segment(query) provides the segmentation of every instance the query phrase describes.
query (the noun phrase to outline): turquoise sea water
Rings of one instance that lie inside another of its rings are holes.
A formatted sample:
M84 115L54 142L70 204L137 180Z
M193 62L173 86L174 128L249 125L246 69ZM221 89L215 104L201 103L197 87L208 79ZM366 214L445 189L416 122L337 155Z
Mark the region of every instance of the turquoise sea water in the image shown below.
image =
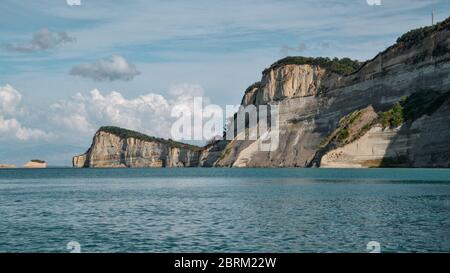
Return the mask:
M341 170L321 169L194 169L86 169L0 170L0 252L67 252L66 246L69 241L80 242L82 252L365 252L368 241L380 242L382 252L450 252L450 170L398 169Z

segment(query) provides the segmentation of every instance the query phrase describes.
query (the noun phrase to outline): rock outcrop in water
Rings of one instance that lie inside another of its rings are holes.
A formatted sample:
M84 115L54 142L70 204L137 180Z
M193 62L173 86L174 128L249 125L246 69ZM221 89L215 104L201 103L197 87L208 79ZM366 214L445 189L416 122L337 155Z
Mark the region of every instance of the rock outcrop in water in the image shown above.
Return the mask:
M5 169L10 168L16 168L16 165L10 164L0 164L0 169L4 169L3 168Z
M116 127L102 127L97 132L94 137L92 145L86 153L73 157L73 167L109 168L134 167L132 168L159 167L189 167L198 166L201 149L198 147L177 142L147 136L137 132Z
M128 140L99 131L90 150L84 155L74 158L74 166L83 167L120 166L205 166L228 167L397 167L450 167L450 79L450 18L434 26L411 31L399 38L397 43L363 64L346 59L337 59L293 57L280 60L263 72L262 79L248 88L243 96L242 105L278 105L280 112L280 145L276 151L267 152L258 150L254 141L246 140L219 141L202 149L178 148L174 150L157 142L146 143L135 140Z
M38 168L36 169L43 168L47 168L47 163L45 161L37 159L32 159L34 160L31 160L24 165L24 168Z

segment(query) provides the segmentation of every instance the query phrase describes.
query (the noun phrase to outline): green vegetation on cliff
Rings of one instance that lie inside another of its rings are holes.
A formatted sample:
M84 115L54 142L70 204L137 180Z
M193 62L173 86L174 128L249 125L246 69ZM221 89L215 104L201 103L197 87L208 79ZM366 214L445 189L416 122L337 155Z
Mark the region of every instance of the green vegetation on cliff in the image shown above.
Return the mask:
M286 65L294 64L297 65L310 65L319 66L329 71L337 74L342 75L350 74L359 69L362 63L356 60L353 60L349 58L341 58L343 59L335 58L331 59L326 57L319 57L315 58L311 57L295 56L296 57L289 56L278 61L271 65L269 69L273 69ZM267 69L262 73L265 73L268 69Z
M359 138L369 130L377 116L372 107L370 106L363 109L352 112L344 117L339 121L339 125L333 133L326 138L320 143L319 148L326 148L326 146L330 145L334 147L339 147L351 142L354 140Z
M444 93L432 90L421 90L401 99L389 110L372 115L369 113L374 110L370 107L355 111L341 118L338 126L335 131L322 141L319 145L319 149L326 149L330 145L334 148L342 146L360 138L372 128L375 124L380 124L385 128L395 128L407 122L416 120L424 115L432 115L446 100L450 99L450 91Z
M46 163L44 160L37 159L33 159L31 160L30 161L30 162L43 164Z
M97 132L104 132L108 133L113 134L123 139L132 138L150 142L158 142L167 145L171 147L179 148L183 148L193 150L200 150L203 148L193 145L191 145L171 140L172 139L166 139L149 136L135 131L122 128L113 126L102 126Z
M390 46L383 51L378 54L373 58L362 63L359 69L354 71L352 74L357 72L380 56L392 50L397 51L405 50L410 49L422 43L425 38L441 31L450 31L450 17L447 19L432 26L428 26L412 30L404 34L397 39L396 43ZM410 60L410 64L415 65L425 60L428 56L439 57L446 54L450 53L450 47L446 44L440 43L431 51L424 51L420 53L415 54Z
M426 114L427 115L431 115L442 106L444 102L450 99L450 91L444 92L444 93L431 90L423 90L413 94L406 99L403 103L405 120L415 120Z
M389 110L388 111L379 113L379 121L385 128L390 127L397 127L404 123L405 119L405 116L403 106L401 102L397 102L394 106L394 107Z
M404 34L400 37L397 40L397 45L406 48L410 48L419 43L425 38L439 31L446 30L450 30L450 17L445 20L432 26L428 26L412 30Z
M444 93L432 90L422 90L403 98L398 102L388 111L379 113L379 122L385 127L397 127L407 121L413 121L425 115L431 115L448 99L450 99L450 91Z
M256 82L254 83L247 88L244 93L247 93L251 91L256 88L260 88L261 86L261 82Z

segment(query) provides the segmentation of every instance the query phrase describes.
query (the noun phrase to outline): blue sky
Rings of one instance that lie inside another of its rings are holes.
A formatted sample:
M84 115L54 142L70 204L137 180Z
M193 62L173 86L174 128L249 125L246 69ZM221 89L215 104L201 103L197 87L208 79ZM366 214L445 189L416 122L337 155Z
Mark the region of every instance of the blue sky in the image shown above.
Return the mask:
M133 127L147 133L167 137L161 124L169 124L167 120L151 119L153 123L142 124L148 114L159 116L164 115L156 106L161 103L169 105L184 99L179 97L179 90L186 90L186 94L200 93L214 103L221 105L239 103L247 86L260 79L262 70L277 60L288 55L347 57L363 60L371 58L391 44L404 32L431 23L431 10L435 11L437 21L445 19L450 13L450 0L382 0L381 6L369 6L365 0L240 0L214 1L141 0L119 1L81 0L81 6L69 6L65 0L3 0L0 9L0 89L0 99L14 98L15 111L0 108L0 162L22 164L27 157L40 157L55 165L69 165L71 155L83 152L89 145L94 130L103 123ZM30 132L42 132L41 137L29 137ZM105 106L106 101L112 103L117 108ZM98 90L100 97L93 95L92 90ZM17 150L23 151L23 156L17 156ZM118 113L129 119L118 118ZM135 107L141 107L137 114Z

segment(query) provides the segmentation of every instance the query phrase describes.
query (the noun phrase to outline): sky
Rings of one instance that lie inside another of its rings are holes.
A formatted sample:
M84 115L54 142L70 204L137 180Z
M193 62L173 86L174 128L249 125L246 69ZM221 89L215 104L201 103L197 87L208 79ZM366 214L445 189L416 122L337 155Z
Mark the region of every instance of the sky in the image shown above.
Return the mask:
M102 125L114 125L137 130L152 135L168 138L173 118L169 116L174 105L190 104L194 96L202 96L205 103L217 104L223 107L227 104L239 104L245 89L251 84L260 80L262 70L280 58L297 55L308 56L347 57L363 61L371 58L393 43L402 34L411 29L431 24L431 11L434 10L436 21L442 21L450 15L450 0L381 0L381 5L370 5L374 0L164 0L3 0L0 9L0 164L10 163L20 165L33 158L46 160L51 166L70 166L72 156L86 151L96 130Z

